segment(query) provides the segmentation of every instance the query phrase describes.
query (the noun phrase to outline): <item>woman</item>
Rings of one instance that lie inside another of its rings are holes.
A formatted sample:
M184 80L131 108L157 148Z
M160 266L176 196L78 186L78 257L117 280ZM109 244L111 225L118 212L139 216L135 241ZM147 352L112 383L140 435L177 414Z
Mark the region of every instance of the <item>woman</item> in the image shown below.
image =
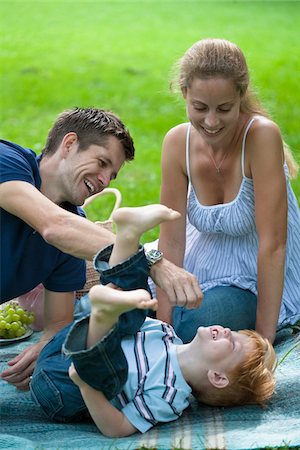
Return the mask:
M233 329L254 328L273 343L278 324L295 323L300 317L300 283L299 274L300 246L300 216L298 204L290 185L289 176L297 174L297 167L289 150L284 146L279 128L268 116L256 99L249 86L249 74L244 55L235 44L222 39L205 39L196 43L187 51L179 62L179 72L178 83L185 101L189 123L183 123L171 129L165 137L163 145L161 203L180 212L182 219L161 225L159 248L166 258L196 275L204 293L204 298L200 308L192 310L176 307L173 312L165 294L159 288L157 294L159 301L158 319L172 322L177 332L185 343L192 339L199 325L207 326L216 323Z

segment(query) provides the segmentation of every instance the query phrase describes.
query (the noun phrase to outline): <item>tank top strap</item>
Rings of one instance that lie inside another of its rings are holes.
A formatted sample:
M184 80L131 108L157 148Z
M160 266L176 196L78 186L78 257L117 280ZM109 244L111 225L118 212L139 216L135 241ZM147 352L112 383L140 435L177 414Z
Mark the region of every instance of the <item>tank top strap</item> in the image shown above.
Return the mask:
M186 166L188 178L189 179L189 183L191 183L190 169L189 160L189 151L190 137L191 123L189 123L187 128L186 137Z
M245 149L245 143L248 132L252 124L256 119L256 117L253 117L248 123L246 127L242 142L242 153L241 157L242 175L244 179L245 177L244 167Z

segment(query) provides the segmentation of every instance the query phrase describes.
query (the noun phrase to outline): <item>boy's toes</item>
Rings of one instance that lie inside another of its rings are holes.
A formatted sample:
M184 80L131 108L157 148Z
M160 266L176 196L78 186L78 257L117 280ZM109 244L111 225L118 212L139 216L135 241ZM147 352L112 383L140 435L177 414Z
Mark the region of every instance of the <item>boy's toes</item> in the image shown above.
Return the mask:
M150 309L157 310L158 304L157 299L150 299L148 300L144 300L141 305L142 308L145 309Z

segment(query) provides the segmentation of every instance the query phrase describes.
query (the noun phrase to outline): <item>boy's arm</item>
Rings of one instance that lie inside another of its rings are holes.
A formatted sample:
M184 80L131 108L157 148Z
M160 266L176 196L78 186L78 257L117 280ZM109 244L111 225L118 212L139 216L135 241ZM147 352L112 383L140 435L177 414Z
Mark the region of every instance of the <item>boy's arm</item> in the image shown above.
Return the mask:
M125 415L111 404L101 392L96 390L83 381L79 377L73 364L71 364L69 371L69 375L72 380L80 389L82 396L91 416L101 433L109 437L121 437L128 436L138 431L128 420Z

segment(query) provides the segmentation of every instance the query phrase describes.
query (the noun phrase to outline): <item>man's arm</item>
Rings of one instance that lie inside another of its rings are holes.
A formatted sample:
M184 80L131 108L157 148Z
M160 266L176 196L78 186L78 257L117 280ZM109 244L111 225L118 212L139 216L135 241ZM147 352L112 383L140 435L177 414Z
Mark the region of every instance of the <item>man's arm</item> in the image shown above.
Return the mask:
M83 398L91 416L101 433L109 437L123 437L128 436L136 432L137 430L128 420L125 415L111 404L101 392L96 390L81 380L77 373L73 363L69 370L69 375L72 380L79 388Z
M34 229L43 237L45 241L64 252L79 258L92 260L95 254L102 248L114 242L114 234L86 219L63 209L44 196L39 190L29 183L21 181L10 181L0 184L0 207L12 214L18 217Z
M57 332L68 324L73 320L74 300L74 293L62 293L52 292L45 289L44 300L44 329L40 341L36 344L30 346L18 355L12 360L8 362L9 368L3 371L1 375L1 378L9 383L14 385L18 390L27 390L29 386L30 378L33 372L37 358L42 349Z

